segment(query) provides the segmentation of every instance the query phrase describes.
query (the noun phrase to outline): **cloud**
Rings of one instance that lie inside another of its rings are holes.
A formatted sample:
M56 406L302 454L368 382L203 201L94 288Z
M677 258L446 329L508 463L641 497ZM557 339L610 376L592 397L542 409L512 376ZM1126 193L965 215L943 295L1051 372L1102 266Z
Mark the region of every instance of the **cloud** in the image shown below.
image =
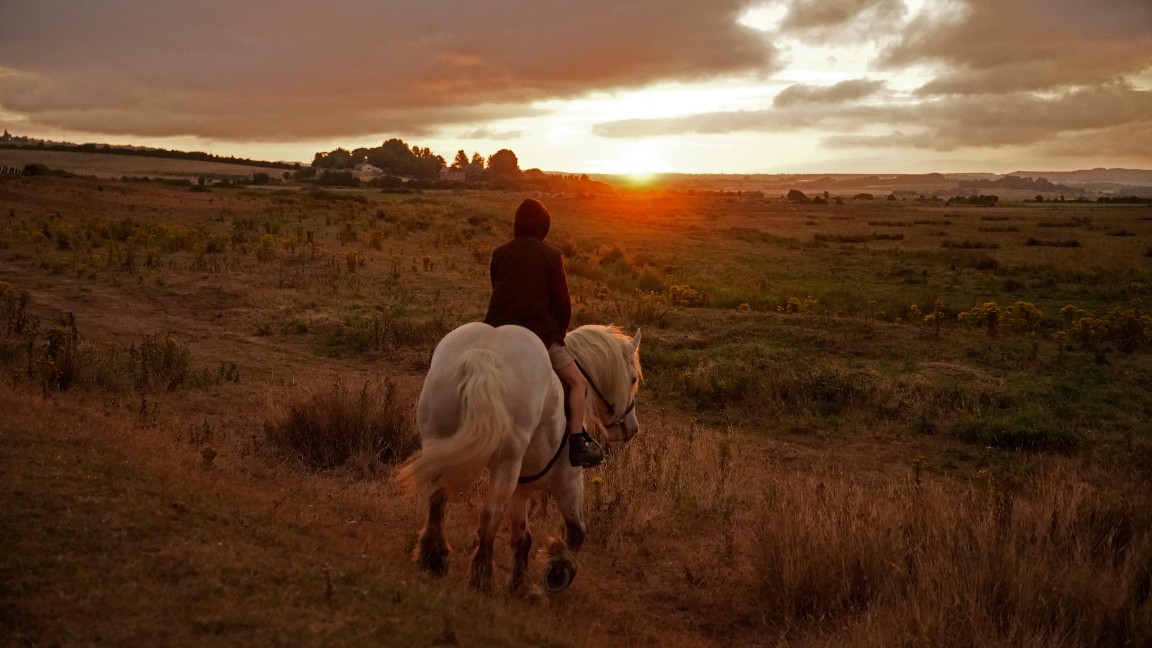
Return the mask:
M690 133L774 132L812 131L826 148L895 148L952 151L974 148L997 148L1031 146L1067 152L1080 145L1082 151L1102 155L1122 149L1128 154L1152 149L1152 91L1142 91L1120 82L1072 91L1049 97L1023 92L1001 95L974 95L881 105L818 103L793 103L758 111L718 112L670 119L618 121L597 125L595 132L604 137L633 137L674 135Z
M788 129L824 127L835 127L836 123L846 119L851 122L878 114L878 109L865 106L845 107L882 91L885 82L866 79L853 79L826 86L792 84L774 96L772 109L716 112L661 119L631 119L597 124L593 130L595 134L606 137L639 137L689 133L712 134L746 131L776 132Z
M859 100L874 94L884 87L884 82L865 79L854 79L840 82L833 85L820 87L801 84L795 84L786 88L776 95L772 104L777 107L788 107L805 103L838 103Z
M1146 0L1111 0L1105 5L1089 0L962 0L949 11L940 11L938 5L930 4L907 26L899 41L885 52L879 63L889 69L900 69L911 65L930 64L941 66L943 71L920 89L923 94L990 94L1029 90L1045 90L1100 83L1152 69L1152 4Z
M523 136L524 132L520 130L504 131L496 131L486 128L478 128L461 133L458 137L465 140L487 140L502 141L518 139Z
M905 11L902 0L792 0L779 25L780 32L801 37L805 40L822 43L871 38L898 28Z
M98 132L146 135L181 135L248 140L345 136L384 132L422 133L449 124L467 124L531 113L533 101L580 96L592 91L640 87L665 79L688 81L739 74L771 73L780 67L774 48L757 33L735 22L750 0L718 0L704 4L690 0L589 0L579 3L536 3L516 0L482 3L413 3L402 0L283 1L270 8L259 3L104 0L99 3L77 3L70 0L12 0L0 6L0 107L41 125Z

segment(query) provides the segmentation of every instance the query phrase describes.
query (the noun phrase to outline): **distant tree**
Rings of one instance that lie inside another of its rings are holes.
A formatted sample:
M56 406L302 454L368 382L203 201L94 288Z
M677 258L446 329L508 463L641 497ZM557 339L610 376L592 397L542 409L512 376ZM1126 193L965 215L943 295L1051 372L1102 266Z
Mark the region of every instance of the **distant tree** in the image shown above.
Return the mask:
M465 172L470 176L481 176L485 170L485 160L478 152L474 152L468 164L464 168Z
M350 171L332 170L324 172L317 180L318 184L325 186L343 186L354 187L359 186L360 182Z
M319 152L315 154L312 164L313 167L329 169L352 169L355 165L354 159L352 153L342 148L338 148L328 153Z
M794 189L792 189L787 193L786 200L790 202L803 203L809 202L808 198L804 192Z
M495 178L515 178L521 175L517 157L514 152L508 149L501 149L488 158L487 165L489 175Z
M269 174L265 172L256 172L252 174L252 183L256 185L261 185L266 184L270 182L271 178Z
M461 170L467 170L469 163L469 159L464 150L459 150L456 155L450 168Z

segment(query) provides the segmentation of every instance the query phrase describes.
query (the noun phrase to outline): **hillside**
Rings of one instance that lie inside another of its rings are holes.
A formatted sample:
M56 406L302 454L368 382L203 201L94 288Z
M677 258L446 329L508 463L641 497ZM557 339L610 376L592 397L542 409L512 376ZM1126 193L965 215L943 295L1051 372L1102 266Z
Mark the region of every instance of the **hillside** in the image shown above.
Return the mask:
M280 178L286 170L282 168L254 166L166 157L156 157L99 153L41 150L33 148L0 147L0 165L21 168L30 164L36 164L78 175L102 178L141 177L194 181L203 176L210 179L237 179L250 178L253 173L263 172L274 178Z

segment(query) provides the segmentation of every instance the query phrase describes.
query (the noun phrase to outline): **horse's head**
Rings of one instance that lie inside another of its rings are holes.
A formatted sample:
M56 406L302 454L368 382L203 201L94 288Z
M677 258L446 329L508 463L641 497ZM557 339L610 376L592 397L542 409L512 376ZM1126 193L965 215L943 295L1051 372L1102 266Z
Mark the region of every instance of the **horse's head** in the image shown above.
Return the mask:
M641 338L639 328L636 332L626 343L621 383L627 402L620 424L614 428L619 431L619 438L614 438L613 429L608 430L610 440L628 442L639 430L639 424L635 408L636 398L642 374L638 351Z
M605 430L609 441L627 442L639 431L639 425L635 408L637 392L642 375L638 352L641 338L639 329L631 338L612 326L586 326L575 330L569 336L571 348L586 375L589 385L589 404L597 419Z

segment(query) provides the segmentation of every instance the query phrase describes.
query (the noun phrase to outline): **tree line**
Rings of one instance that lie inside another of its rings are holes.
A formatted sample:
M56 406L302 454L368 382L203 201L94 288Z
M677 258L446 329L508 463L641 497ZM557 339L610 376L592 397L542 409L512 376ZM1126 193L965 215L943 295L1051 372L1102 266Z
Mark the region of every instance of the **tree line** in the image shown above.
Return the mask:
M427 148L408 144L393 137L378 147L349 149L342 148L315 154L311 167L296 174L299 180L314 180L322 186L363 186L389 188L427 189L464 187L468 188L565 192L582 194L611 193L609 185L591 179L586 175L546 174L538 169L521 170L517 156L511 149L502 149L485 158L477 152L470 156L463 150L458 151L450 164ZM381 169L381 176L363 181L352 171L363 163ZM440 173L445 168L459 172L463 175L449 181L441 180Z
M464 150L459 150L450 165L441 157L426 147L410 146L400 139L392 138L377 147L363 147L350 150L340 148L327 152L316 152L311 167L328 171L342 171L351 170L362 164L368 164L381 170L384 174L421 180L437 179L441 170L447 168L462 172L470 179L512 179L520 177L522 173L517 156L510 149L502 149L485 159L478 152L469 157Z
M1036 178L1008 175L995 180L987 179L959 180L957 186L963 188L992 188L1015 189L1052 192L1075 193L1075 189L1066 185L1054 183L1043 177Z

